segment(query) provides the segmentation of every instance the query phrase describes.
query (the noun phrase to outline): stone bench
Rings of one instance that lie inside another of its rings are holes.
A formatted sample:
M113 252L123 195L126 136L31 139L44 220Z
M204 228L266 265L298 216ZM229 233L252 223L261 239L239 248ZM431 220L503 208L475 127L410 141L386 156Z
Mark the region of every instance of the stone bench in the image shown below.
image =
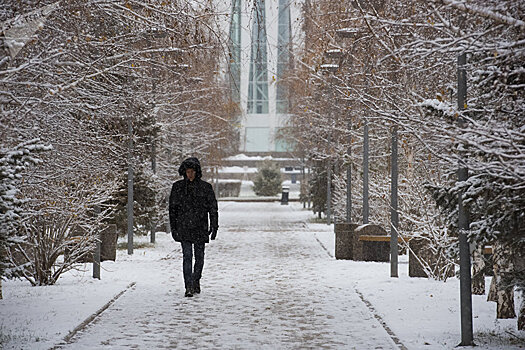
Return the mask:
M335 255L336 259L348 259L358 261L369 261L388 262L390 257L390 245L389 240L378 239L377 236L388 237L387 233L381 226L370 224L362 225L343 223L338 224L336 223L334 227L335 233Z
M381 241L376 238L369 240L365 240L360 238L383 236L387 237L388 235L385 229L378 225L370 224L366 224L358 227L354 230L355 239L359 242L355 246L354 253L354 260L372 261L381 262L388 262L390 259L390 239Z

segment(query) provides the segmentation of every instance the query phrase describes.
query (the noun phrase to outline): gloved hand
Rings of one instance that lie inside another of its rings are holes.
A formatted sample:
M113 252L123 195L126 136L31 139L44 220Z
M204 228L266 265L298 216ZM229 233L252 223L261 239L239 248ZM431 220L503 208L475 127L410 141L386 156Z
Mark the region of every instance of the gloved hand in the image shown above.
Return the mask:
M211 235L210 239L213 240L215 240L217 235L217 228L211 228L210 231Z

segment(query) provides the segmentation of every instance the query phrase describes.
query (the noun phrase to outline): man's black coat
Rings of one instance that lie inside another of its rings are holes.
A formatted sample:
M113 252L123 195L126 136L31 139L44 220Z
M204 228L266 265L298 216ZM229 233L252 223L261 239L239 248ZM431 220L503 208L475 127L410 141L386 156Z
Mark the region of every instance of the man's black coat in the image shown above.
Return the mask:
M202 173L199 161L195 158L187 158L181 165L179 169L179 174L185 177L173 184L169 201L169 212L171 231L174 240L179 242L184 241L188 241L194 243L209 243L209 230L218 228L218 210L217 203L212 186L207 182L201 180ZM186 169L192 168L197 172L194 181L189 181L186 176Z

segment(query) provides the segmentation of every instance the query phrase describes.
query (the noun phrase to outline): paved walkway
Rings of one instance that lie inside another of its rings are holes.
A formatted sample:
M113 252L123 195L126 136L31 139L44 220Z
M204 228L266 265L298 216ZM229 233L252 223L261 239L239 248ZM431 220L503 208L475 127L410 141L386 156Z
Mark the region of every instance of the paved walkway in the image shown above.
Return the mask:
M201 294L191 298L183 298L180 248L173 244L171 250L163 260L141 262L137 268L150 270L149 278L138 282L88 326L76 335L65 349L173 349L177 348L244 349L394 349L398 348L356 293L340 284L342 276L337 276L337 262L328 256L304 223L305 213L296 207L280 206L274 203L221 203L219 239L207 246ZM164 244L173 243L166 240Z

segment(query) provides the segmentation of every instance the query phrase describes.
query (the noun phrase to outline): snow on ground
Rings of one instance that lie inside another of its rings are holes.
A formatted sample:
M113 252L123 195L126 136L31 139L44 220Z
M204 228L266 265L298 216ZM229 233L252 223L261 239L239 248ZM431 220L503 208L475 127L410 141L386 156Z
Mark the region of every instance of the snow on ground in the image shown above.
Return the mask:
M218 167L218 172L222 174L222 173L231 174L253 174L258 172L258 168L257 167L239 166L224 166L219 168ZM284 168L280 168L281 172L285 174L290 174L294 173L296 174L300 174L299 170L288 171Z
M225 167L221 167L218 169L219 173L229 173L227 174L235 173L239 173L252 174L257 172L257 168L255 167L251 167L231 166L227 166Z
M275 158L271 156L248 156L244 154L239 154L225 158L225 160L238 160L247 161L245 160L252 161L259 161L268 159L271 160L275 160L280 161L285 160L287 161L292 160L296 160L293 158Z
M220 183L238 183L242 181L238 179L237 179L218 179L217 181Z
M0 348L7 349L47 349L52 346L60 339L84 320L99 309L126 286L126 282L111 280L94 280L89 277L92 271L76 272L66 274L56 286L32 287L25 281L13 281L3 282L3 300L0 300Z
M283 349L294 348L358 349L395 349L399 347L377 319L381 319L407 349L452 349L460 342L459 317L459 282L454 278L445 283L419 278L408 278L406 258L401 259L399 279L389 278L389 264L335 260L333 226L308 223L313 215L298 204L221 202L219 238L207 245L201 295L184 299L180 247L166 233L158 233L156 246L135 250L134 255L128 256L126 250L118 251L117 262L103 262L101 281L91 279L91 264L85 265L87 272L75 271L68 273L53 287L32 287L21 281L4 281L4 300L0 300L0 338L4 349L49 349L60 343L66 335L89 316L94 313L132 282L137 284L129 289L93 322L60 348L75 349L184 348L243 348ZM495 320L495 303L486 302L486 296L473 296L474 334L478 349L525 349L525 334L516 331L516 320Z
M452 349L461 342L460 323L459 280L455 278L442 282L424 278L408 278L408 261L406 256L400 256L399 278L390 278L390 263L335 261L337 268L346 278L348 286L363 294L365 299L369 301L378 314L409 349ZM477 345L476 349L525 349L525 332L517 331L517 319L503 320L496 320L496 303L486 301L486 295L473 295L473 322L474 340ZM310 228L319 240L332 257L335 253L335 244L333 225L309 224ZM517 313L521 301L516 292L515 304ZM486 277L486 290L488 291L491 278ZM341 278L338 272L336 278Z

